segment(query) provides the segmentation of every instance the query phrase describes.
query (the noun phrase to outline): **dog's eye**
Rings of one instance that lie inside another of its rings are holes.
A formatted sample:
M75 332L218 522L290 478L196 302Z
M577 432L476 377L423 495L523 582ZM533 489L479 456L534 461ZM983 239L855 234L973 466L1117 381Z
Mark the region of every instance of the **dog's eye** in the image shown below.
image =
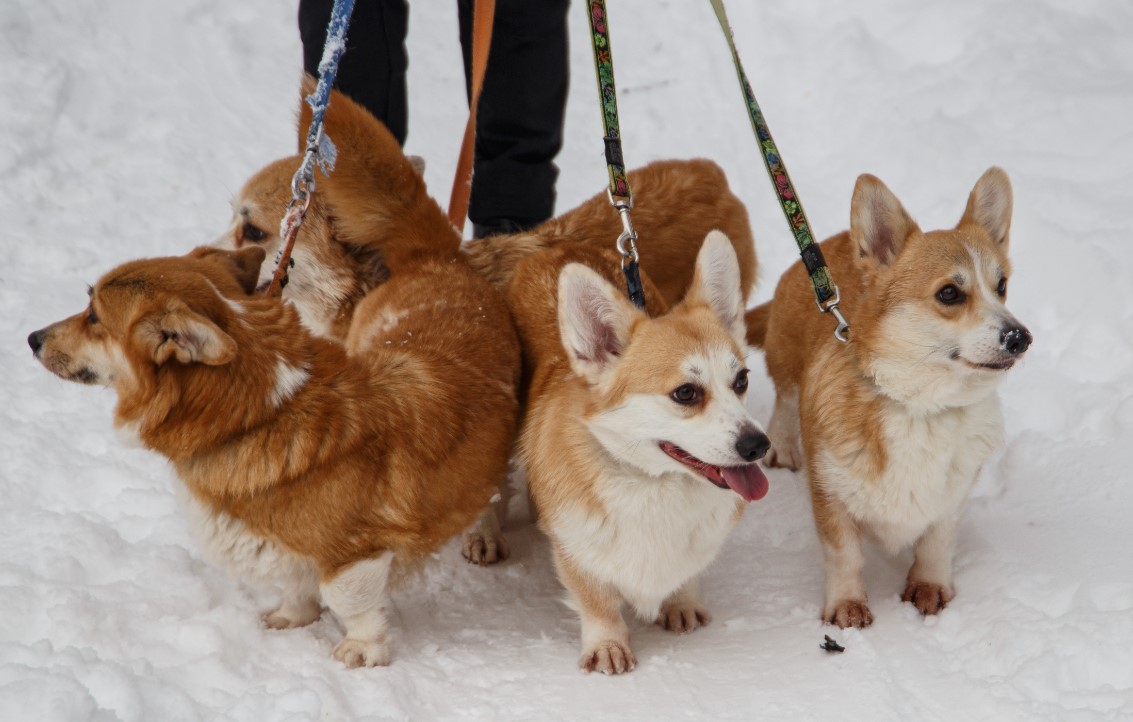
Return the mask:
M93 308L93 303L88 307L87 318L89 324L93 325L98 323L98 318Z
M940 289L936 295L937 299L942 303L946 305L953 305L961 303L966 299L962 291L954 285L948 284Z
M683 405L690 405L698 403L702 398L703 393L701 389L693 384L683 384L672 391L670 397L675 401Z
M742 369L737 375L733 385L733 389L737 394L741 394L747 390L748 386L748 369Z
M1007 280L1005 277L1000 279L997 288L997 292L1000 297L1005 297L1007 288Z
M266 236L266 232L259 228L249 223L244 223L242 230L242 236L243 240L251 242L258 242L263 240Z

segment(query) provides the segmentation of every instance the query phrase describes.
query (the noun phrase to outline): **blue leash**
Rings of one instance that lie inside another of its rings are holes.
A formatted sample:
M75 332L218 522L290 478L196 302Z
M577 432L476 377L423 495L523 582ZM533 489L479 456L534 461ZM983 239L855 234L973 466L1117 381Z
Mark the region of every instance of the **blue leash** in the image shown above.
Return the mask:
M346 34L356 0L335 0L327 30L323 54L318 67L319 77L315 91L304 99L312 109L312 120L308 132L303 160L292 179L293 198L281 223L280 232L284 244L276 258L276 268L266 294L270 296L279 294L286 282L286 274L291 262L290 255L298 232L310 203L310 198L315 189L315 166L328 175L333 169L337 154L336 148L324 130L324 120L340 59L346 48Z

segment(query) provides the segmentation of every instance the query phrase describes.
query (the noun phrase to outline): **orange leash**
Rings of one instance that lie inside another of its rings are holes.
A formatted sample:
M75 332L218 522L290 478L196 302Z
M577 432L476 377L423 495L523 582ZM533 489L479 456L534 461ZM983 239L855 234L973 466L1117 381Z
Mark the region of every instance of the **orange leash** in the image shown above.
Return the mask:
M462 234L469 204L471 188L475 138L476 113L487 65L491 40L496 0L475 0L473 14L471 92L470 108L453 183L448 209L448 216L453 226Z

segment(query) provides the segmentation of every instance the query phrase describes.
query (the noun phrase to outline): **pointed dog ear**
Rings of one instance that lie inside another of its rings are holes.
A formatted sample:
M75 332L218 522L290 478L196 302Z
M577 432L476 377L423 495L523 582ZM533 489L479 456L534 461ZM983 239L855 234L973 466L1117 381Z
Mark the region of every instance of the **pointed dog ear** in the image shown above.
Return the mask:
M629 342L634 321L643 315L608 282L591 269L581 264L571 262L560 271L558 289L558 315L561 340L574 372L592 384L598 384L607 378Z
M154 362L160 366L173 358L183 364L200 363L208 365L223 365L233 361L237 351L236 342L213 322L179 302L170 307L163 315L155 316L144 324L139 333Z
M248 245L232 253L232 262L234 275L246 293L250 295L254 293L259 283L259 276L261 267L265 259L266 253L262 246Z
M877 265L888 266L897 258L909 236L920 229L896 197L881 180L869 174L862 174L857 180L852 198L850 234L857 247L860 258L869 260Z
M407 155L406 157L417 174L423 177L426 169L426 161L422 156L414 155Z
M740 272L738 260L733 245L726 235L720 231L714 230L708 233L698 253L693 279L684 301L704 303L714 310L724 326L741 345L745 345L744 300L740 285Z
M978 180L969 197L966 208L957 228L967 224L974 224L983 228L996 243L1007 248L1013 205L1013 195L1010 181L1005 171L997 167L990 167Z
M209 263L215 263L232 275L245 293L249 295L255 292L259 282L259 275L261 266L265 258L266 252L261 246L250 245L234 251L208 246L199 247L188 253L188 257L203 260Z

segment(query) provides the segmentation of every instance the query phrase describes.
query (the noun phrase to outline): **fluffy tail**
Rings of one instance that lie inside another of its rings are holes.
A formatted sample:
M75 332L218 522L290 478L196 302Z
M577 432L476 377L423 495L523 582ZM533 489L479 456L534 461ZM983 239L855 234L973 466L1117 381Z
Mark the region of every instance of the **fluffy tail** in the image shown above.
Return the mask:
M514 234L495 235L467 241L462 249L470 265L497 288L502 291L506 289L515 270L520 261L527 256L549 247L547 239L536 233L523 232Z
M771 302L767 302L745 313L746 337L748 344L754 347L760 348L764 345L771 308Z
M328 176L318 175L318 187L335 218L336 231L340 240L347 244L378 249L391 269L404 259L421 252L456 252L461 240L444 212L428 194L422 178L386 127L365 109L340 92L332 91L330 104L325 115L325 131L338 148L335 169ZM299 134L302 139L311 120L311 110L306 102L300 102ZM306 75L301 87L302 96L313 92L315 80Z

